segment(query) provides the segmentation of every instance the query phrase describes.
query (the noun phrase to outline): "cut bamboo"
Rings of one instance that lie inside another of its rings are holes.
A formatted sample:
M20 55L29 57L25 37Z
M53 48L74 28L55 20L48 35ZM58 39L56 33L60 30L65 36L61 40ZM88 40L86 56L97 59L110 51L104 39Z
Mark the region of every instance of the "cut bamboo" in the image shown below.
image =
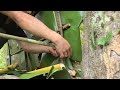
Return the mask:
M47 46L51 46L50 45L46 43L41 41L37 41L32 39L21 37L7 34L1 33L0 32L0 37L8 39L17 40L26 42L30 43L43 45Z
M20 78L23 79L29 79L36 76L44 74L49 73L50 69L51 71L52 66L51 66L43 68L37 70L31 71L21 75ZM55 64L57 65L53 65L54 69L52 70L52 74L57 71L63 70L63 68L65 68L64 64Z

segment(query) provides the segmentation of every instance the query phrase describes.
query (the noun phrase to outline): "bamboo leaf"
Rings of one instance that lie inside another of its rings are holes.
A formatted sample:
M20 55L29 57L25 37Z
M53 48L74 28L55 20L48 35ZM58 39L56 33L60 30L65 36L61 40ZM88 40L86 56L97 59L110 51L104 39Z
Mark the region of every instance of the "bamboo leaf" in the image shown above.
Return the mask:
M40 11L37 15L36 17L43 22L44 22L44 24L48 26L50 29L55 30L56 29L56 25L53 13L53 11Z
M82 75L82 71L78 70L76 70L77 75L76 73L77 78L78 77L81 77Z
M82 59L82 52L81 45L80 34L79 25L82 20L80 19L82 19L80 13L80 11L61 11L62 24L68 24L68 22L71 26L68 30L64 31L64 36L67 41L68 39L68 41L70 44L72 48L72 54L71 59L77 61L81 61ZM56 30L57 29L57 25L55 21L56 21L54 15L52 11L43 11L38 14L38 19L40 19L42 21L49 27L53 30ZM51 65L51 64L55 59L52 55L48 54L49 55L45 54L47 55L43 56L41 63L42 67Z
M72 77L66 69L64 69L64 70L56 72L53 74L54 79L74 79Z
M42 58L41 57L40 68L42 68L52 65L52 63L58 58L56 57L55 57L50 54L45 54Z
M80 11L61 11L60 13L62 21L62 24L66 24L70 23L68 24L72 26L71 27L65 31L64 32L64 37L70 44L72 48L72 55L70 59L74 61L81 61L82 59L82 51L81 47L80 32L79 27L81 23L82 19L80 13ZM39 19L42 21L49 27L53 30L58 30L57 25L58 27L57 22L57 21L55 17L54 13L53 13L50 11L45 11L41 13L39 13ZM48 66L53 65L54 61L56 64L58 61L58 59L54 57L50 54L45 54L42 58L40 65L41 68ZM59 78L72 79L72 78L68 71L67 70L64 70L54 73L54 76L52 77ZM69 60L65 62L65 66L69 69L73 69L73 68L72 64L70 60Z
M74 69L72 64L69 58L68 58L65 60L64 61L66 68L71 70Z
M42 11L38 13L36 17L40 20L51 29L55 31L57 28L57 26L55 25L57 25L55 20L53 11ZM58 59L50 54L46 54L41 58L40 67L41 68L43 68L51 65L55 59Z
M79 25L82 18L81 19L80 11L61 11L61 15L62 21L63 24L70 23L71 26L68 30L64 31L64 37L70 44L72 48L72 54L71 59L77 61L81 61L82 59L82 52L81 45L80 34Z
M18 77L21 75L19 72L15 71L11 71L7 73L10 74L14 75Z

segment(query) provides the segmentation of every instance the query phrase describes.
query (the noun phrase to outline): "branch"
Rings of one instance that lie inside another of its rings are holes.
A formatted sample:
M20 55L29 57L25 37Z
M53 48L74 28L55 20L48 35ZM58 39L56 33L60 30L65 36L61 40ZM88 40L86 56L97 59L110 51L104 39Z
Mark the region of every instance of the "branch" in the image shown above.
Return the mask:
M8 39L17 40L26 42L31 43L43 45L47 46L51 46L49 45L48 44L41 41L37 41L35 40L22 37L20 37L12 35L1 33L0 32L0 37Z

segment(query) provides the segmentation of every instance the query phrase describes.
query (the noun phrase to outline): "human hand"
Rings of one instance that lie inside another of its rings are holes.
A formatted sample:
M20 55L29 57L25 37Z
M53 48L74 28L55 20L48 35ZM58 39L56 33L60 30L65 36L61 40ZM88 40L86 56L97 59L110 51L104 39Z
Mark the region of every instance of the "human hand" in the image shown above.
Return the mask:
M66 40L62 37L59 38L55 41L55 45L57 53L59 54L60 58L70 57L72 53L71 47L67 40Z
M58 57L59 56L57 52L55 47L52 47L46 46L47 48L45 50L46 53L49 53L56 57Z

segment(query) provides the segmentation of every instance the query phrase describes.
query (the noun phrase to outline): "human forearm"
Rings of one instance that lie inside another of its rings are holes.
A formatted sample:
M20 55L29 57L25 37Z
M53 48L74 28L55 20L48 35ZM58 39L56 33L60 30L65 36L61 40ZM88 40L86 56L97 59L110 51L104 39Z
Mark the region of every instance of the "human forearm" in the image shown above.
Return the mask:
M19 25L22 29L27 31L35 35L43 38L48 39L54 43L55 43L55 47L58 54L59 54L60 58L69 57L70 57L72 51L70 45L67 41L68 40L66 40L61 36L46 26L46 25L36 18L30 15L25 13L22 11L1 11L2 14L3 12L3 14L8 16L9 17L18 24L18 27Z
M44 53L42 52L46 53L47 51L47 46L46 46L35 44L24 42L18 41L18 42L20 46L25 52L36 53Z
M34 44L25 42L18 41L19 44L22 49L26 52L37 54L40 53L49 53L56 57L58 56L58 55L55 48L53 47L46 46Z
M13 20L23 29L37 36L42 37L46 39L48 39L52 41L52 42L56 42L58 38L62 38L60 35L53 31L44 24L39 20L36 18L35 18L32 16L21 11L2 11L2 13L8 16Z

